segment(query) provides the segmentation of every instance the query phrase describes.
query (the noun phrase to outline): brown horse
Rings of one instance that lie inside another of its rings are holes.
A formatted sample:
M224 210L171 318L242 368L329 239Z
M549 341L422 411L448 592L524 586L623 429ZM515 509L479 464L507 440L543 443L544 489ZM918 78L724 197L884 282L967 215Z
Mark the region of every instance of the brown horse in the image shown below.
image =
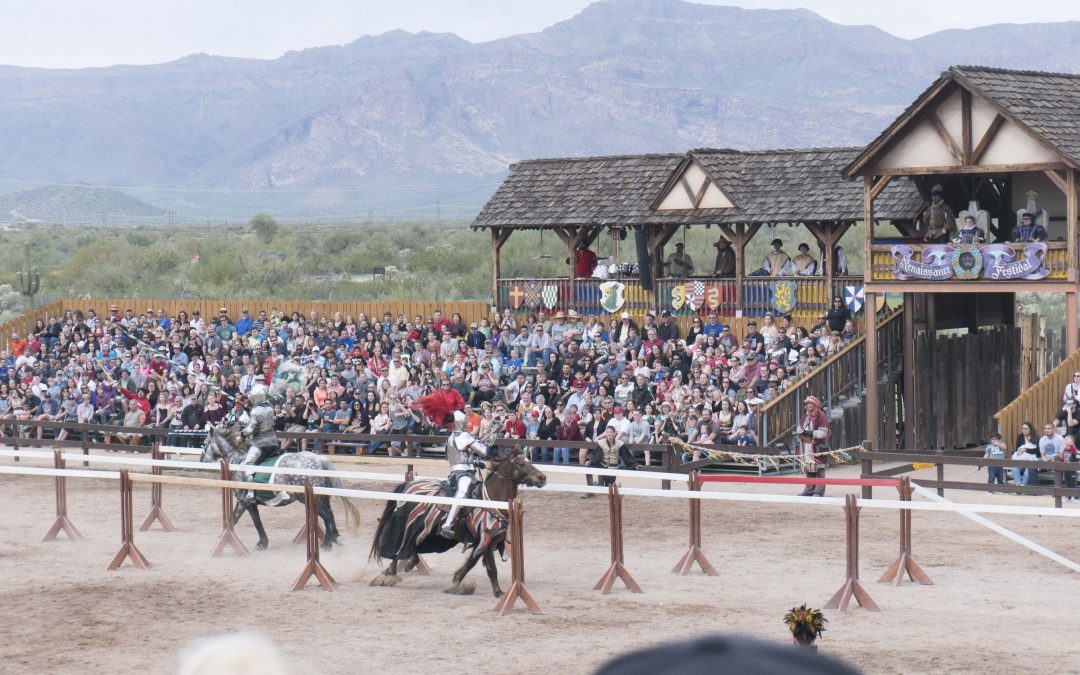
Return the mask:
M502 552L508 526L506 514L497 510L465 507L460 511L453 539L444 538L439 531L450 507L439 504L388 501L373 538L370 559L380 562L384 558L391 559L388 568L370 583L374 586L393 586L401 581L397 573L398 562L404 559L406 573L418 565L418 554L444 552L461 543L470 548L465 563L453 574L453 585L444 592L456 594L471 594L475 586L463 584L464 577L482 558L496 598L501 596L494 556L495 550ZM495 501L509 501L515 498L520 484L543 488L547 479L518 448L494 459L494 467L483 482L475 485L469 497ZM444 483L436 479L420 479L400 484L394 491L398 493L424 495L444 495Z

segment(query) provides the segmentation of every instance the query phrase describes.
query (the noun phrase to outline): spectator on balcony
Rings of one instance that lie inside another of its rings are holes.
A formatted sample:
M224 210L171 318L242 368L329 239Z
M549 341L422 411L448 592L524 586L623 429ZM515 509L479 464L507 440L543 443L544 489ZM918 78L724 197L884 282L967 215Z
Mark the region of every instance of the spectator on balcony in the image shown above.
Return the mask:
M1014 230L1012 240L1014 242L1020 243L1041 242L1047 240L1047 233L1045 228L1035 222L1035 216L1031 213L1026 211L1021 214L1021 224Z
M663 265L669 276L677 278L684 278L693 275L695 269L691 256L685 252L685 243L679 242L675 244L676 251L670 255Z
M583 242L579 243L574 253L574 278L591 278L597 265L597 255L589 249L587 244Z
M974 216L970 215L966 215L963 220L963 224L959 229L954 243L965 244L979 244L985 242L985 233L983 229L978 227Z
M957 228L954 214L943 198L943 189L941 185L936 185L932 187L931 202L922 213L921 218L928 228L924 240L929 243L935 244L946 243L954 239L956 235Z
M765 275L774 277L794 275L794 265L789 255L783 251L783 241L778 238L772 240L770 244L774 249L766 255L761 269L764 271Z
M798 246L799 253L792 262L794 269L794 273L799 276L811 276L818 273L818 262L809 253L810 249L809 245L801 242Z
M721 236L717 240L713 245L717 248L717 251L713 274L714 277L723 278L733 278L735 275L736 261L734 251L730 243L725 237Z
M846 276L849 270L848 259L844 250L839 244L833 247L833 276ZM820 242L818 243L819 251L819 269L823 270L827 269L825 258L825 246Z

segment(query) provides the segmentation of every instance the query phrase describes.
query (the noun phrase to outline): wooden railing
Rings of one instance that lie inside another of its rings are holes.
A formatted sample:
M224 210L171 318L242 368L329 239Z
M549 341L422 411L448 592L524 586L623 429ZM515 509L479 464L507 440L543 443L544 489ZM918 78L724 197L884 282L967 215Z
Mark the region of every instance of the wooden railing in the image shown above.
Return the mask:
M677 317L705 316L709 311L716 311L721 318L760 317L769 312L777 313L772 306L774 282L789 281L796 283L795 307L791 314L798 324L813 320L830 309L833 296L844 297L845 286L862 286L862 277L849 276L833 278L831 282L821 276L795 277L747 277L743 279L740 304L738 282L734 279L720 279L712 277L662 278L656 281L654 291L644 291L637 277L613 277L607 280L589 278L574 280L572 285L568 278L535 279L527 278L499 279L498 284L498 307L521 313L543 309L549 312L572 309L586 316L606 316L613 314L602 307L600 285L607 281L617 281L623 284L624 305L616 312L627 311L636 318L648 312L671 311ZM701 291L701 301L694 305L682 301L677 308L672 301L675 297L685 298L687 286Z
M913 259L918 262L922 262L921 253L928 244L899 241L894 243L873 245L871 253L871 280L876 281L896 281L894 270L896 264L892 251L892 246L903 244L911 247L914 251ZM1068 264L1067 242L1046 242L1048 249L1043 264L1050 272L1045 280L1067 280ZM1025 244L1014 243L1009 245L1014 251L1017 259L1023 259L1025 255L1024 250ZM985 277L985 272L978 279L960 283L994 283ZM954 278L947 281L960 282Z
M100 318L107 316L110 305L116 304L121 312L130 307L138 315L149 309L163 309L167 316L174 317L181 311L186 311L189 316L198 308L204 318L217 317L221 308L226 308L234 321L241 316L241 310L248 307L255 317L262 310L280 309L288 315L297 310L306 317L314 310L321 316L331 316L338 311L344 317L365 314L369 320L382 320L383 312L389 311L394 319L401 313L410 321L417 315L430 319L435 310L439 310L448 321L454 313L460 314L465 324L485 318L491 319L491 308L486 302L478 301L441 302L404 300L366 301L351 300L329 301L285 301L261 299L118 299L114 298L92 299L79 298L58 300L30 310L13 320L0 325L0 348L6 348L14 331L24 338L33 328L38 317L47 322L49 317L60 316L67 310L87 312L92 307Z
M833 408L858 399L867 384L865 374L865 335L861 335L836 354L830 357L808 375L764 405L758 415L758 437L762 445L787 444L801 416L804 399L811 394L821 400L827 413ZM878 323L879 359L879 370L895 370L902 355L902 315L905 310L900 308Z
M1021 425L1026 421L1034 423L1033 433L1037 436L1044 424L1052 420L1062 408L1064 391L1067 384L1073 381L1072 374L1080 371L1080 349L1070 355L1042 379L1026 389L1015 399L995 414L994 418L997 422L999 432L1008 444L1019 434Z

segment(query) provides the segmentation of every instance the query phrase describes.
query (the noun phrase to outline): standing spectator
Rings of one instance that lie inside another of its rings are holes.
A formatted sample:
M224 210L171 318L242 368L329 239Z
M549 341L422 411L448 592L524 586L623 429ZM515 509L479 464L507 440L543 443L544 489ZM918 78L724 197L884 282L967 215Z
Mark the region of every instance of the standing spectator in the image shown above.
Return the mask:
M554 441L557 437L560 424L551 406L543 408L543 416L540 420L537 432L537 439L541 441ZM542 444L533 450L533 461L548 462L553 448L549 445Z
M832 304L825 317L830 333L834 331L838 333L844 331L846 322L851 318L850 312L840 296L834 296Z
M805 474L809 478L824 478L828 458L819 454L828 450L828 441L830 434L829 419L822 409L820 399L809 395L804 402L804 413L796 428L799 439L799 451ZM815 485L807 484L800 496L824 496L826 485Z
M985 447L984 459L995 460L1004 460L1005 456L1005 446L1000 434L995 433L991 436L989 444ZM988 466L988 484L992 486L996 483L1000 485L1005 485L1005 478L1004 467L996 466ZM993 489L990 494L994 494Z
M556 438L559 441L578 441L582 440L579 424L572 412L565 412L562 417L561 423L557 431ZM560 447L555 449L554 458L553 460L555 464L569 465L570 449L566 447Z

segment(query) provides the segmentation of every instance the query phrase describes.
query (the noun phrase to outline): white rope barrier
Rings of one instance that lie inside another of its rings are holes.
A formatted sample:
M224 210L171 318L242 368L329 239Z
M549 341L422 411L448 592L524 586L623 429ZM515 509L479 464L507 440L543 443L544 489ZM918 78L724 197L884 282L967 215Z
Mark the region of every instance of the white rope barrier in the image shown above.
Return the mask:
M1080 564L1073 561L1002 526L975 513L962 511L957 511L964 517L1005 537L1010 540L1031 550L1076 572L1080 572ZM912 482L912 486L918 494L937 503L953 504L950 501L919 485Z
M401 502L426 503L449 505L459 505L473 507L505 510L509 508L509 502L446 497L433 495L407 494L379 491L314 487L314 493L323 495L376 500L391 500ZM63 476L69 478L86 478L119 479L121 474L117 471L70 469L61 469L38 467L22 467L0 466L0 474L34 475L41 476ZM140 473L140 480L154 482L155 476ZM222 488L237 483L236 481L219 481ZM272 491L274 486L268 484L267 490ZM175 476L168 480L178 480Z

